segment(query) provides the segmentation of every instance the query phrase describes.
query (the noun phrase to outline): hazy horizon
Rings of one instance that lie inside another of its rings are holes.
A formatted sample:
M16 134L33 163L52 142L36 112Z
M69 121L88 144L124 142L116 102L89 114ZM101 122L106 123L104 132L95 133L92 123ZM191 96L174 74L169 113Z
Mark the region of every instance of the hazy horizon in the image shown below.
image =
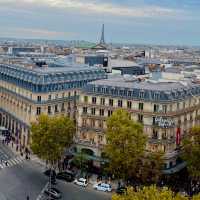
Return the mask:
M200 1L196 0L180 0L165 0L161 1L157 0L110 0L109 2L105 0L29 0L0 0L0 37L35 39L66 40L83 40L91 42L97 42L100 37L102 23L105 23L105 39L107 43L118 43L141 44L164 45L194 46L199 46L200 42L199 38L200 30L199 24L200 18Z

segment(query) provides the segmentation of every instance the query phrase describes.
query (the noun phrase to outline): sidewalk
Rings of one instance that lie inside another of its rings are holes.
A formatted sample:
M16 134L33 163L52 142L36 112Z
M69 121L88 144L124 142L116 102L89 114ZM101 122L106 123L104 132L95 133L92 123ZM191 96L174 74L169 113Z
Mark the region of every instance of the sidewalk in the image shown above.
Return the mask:
M25 160L25 154L23 150L23 156L21 154L19 148L17 152L17 149L16 151L17 145L13 143L13 147L12 144L12 142L11 142L7 145L5 144L16 156L24 157ZM34 163L35 162L44 167L46 167L46 165L45 161L42 160L35 155L34 154L30 154L30 161L31 159ZM92 174L88 181L89 181L89 184L93 185L97 183L97 177L99 177L95 174ZM117 180L113 181L106 181L111 184L113 189L116 189L117 188L118 182ZM105 182L105 180L102 180L102 182Z
M18 147L18 152L17 150L17 146L14 142L13 145L11 141L7 146L8 146L8 147L16 156L20 156L25 158L25 153L23 150L23 154L22 156ZM35 155L34 154L30 154L30 160L31 160L39 164L40 164L40 165L45 167L46 165L46 163L40 159Z

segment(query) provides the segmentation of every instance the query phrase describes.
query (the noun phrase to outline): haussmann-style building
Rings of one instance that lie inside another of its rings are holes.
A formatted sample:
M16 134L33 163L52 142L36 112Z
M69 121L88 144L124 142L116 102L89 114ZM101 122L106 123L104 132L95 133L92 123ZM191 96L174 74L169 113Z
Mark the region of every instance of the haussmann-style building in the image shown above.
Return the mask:
M15 142L21 146L27 146L30 142L30 123L36 120L41 113L52 115L64 114L76 119L76 114L77 102L81 88L90 81L106 78L105 71L99 68L77 65L60 65L51 63L51 64L40 65L32 64L19 64L0 63L0 126L7 128L15 140Z
M78 106L78 129L76 139L76 151L87 153L93 161L94 165L99 166L101 165L103 152L103 147L106 143L105 135L106 123L106 119L117 109L125 109L130 113L133 120L142 123L144 127L144 131L148 136L147 150L155 152L158 151L164 152L165 165L163 171L166 174L174 173L185 167L185 163L179 159L179 147L181 143L181 138L187 133L190 128L199 122L198 120L200 112L200 84L192 79L186 79L183 75L170 73L159 72L155 72L147 79L137 78L131 78L120 76L111 77L107 79L94 81L87 84L81 91Z

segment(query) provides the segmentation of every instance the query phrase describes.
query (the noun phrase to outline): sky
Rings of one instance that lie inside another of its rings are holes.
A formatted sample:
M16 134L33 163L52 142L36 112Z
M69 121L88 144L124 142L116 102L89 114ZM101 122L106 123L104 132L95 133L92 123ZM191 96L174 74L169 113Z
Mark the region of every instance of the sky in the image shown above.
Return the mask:
M105 40L109 43L125 43L148 44L175 45L200 45L200 0L0 0L0 37L31 38L65 40L84 40L94 42L99 41L100 37L102 23L105 23Z

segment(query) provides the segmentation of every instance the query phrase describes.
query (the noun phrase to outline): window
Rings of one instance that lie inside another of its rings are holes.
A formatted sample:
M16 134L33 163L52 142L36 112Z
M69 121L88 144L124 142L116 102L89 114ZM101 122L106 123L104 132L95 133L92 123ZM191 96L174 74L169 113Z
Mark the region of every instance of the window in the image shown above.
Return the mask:
M131 91L128 91L128 97L131 97L132 93Z
M189 108L191 105L191 99L189 99Z
M66 93L62 93L62 98L64 98L65 94Z
M183 102L183 109L185 109L185 102Z
M184 118L184 122L187 122L187 115L185 115Z
M139 96L142 100L144 97L144 92L140 92L139 95Z
M122 107L122 100L118 100L118 107Z
M143 123L143 115L139 114L138 115L138 122Z
M41 102L41 96L37 96L37 101L40 102Z
M178 111L180 107L180 103L178 101L177 105L177 109Z
M62 103L61 107L61 111L64 111L65 109L64 103Z
M96 104L96 97L92 97L92 103L95 104Z
M100 104L103 105L105 105L105 98L101 98L100 100Z
M69 93L68 91L68 97L72 96L71 95L70 91Z
M84 126L88 125L87 124L87 120L85 119L83 119L82 124Z
M139 103L139 110L143 110L143 103Z
M131 101L127 101L127 108L131 109L132 107L132 102Z
M162 134L162 139L166 140L167 138L167 133L165 129L164 132Z
M95 120L93 119L91 119L91 127L95 127Z
M51 95L48 95L48 100L51 100Z
M103 128L103 121L99 120L98 126L100 127L98 128Z
M55 112L58 112L58 105L55 105Z
M36 114L39 115L41 114L41 107L37 107Z
M154 112L158 112L159 110L159 105L158 104L154 104Z
M162 105L162 111L165 113L167 113L167 105Z
M83 107L83 114L87 114L87 107Z
M156 121L154 116L153 119L153 125L156 125Z
M103 141L103 136L101 135L98 136L98 141L101 142Z
M91 114L94 115L95 115L95 108L92 108L91 110Z
M154 129L153 130L152 139L158 139L158 131Z
M113 106L113 99L109 99L109 106Z
M160 96L160 93L154 93L154 98L155 100L159 100Z
M32 108L33 107L29 106L29 113L31 113Z
M56 94L55 96L56 100L58 98L58 94Z
M48 114L51 114L51 106L48 106Z
M112 110L108 110L108 117L112 115L113 111Z
M88 103L88 96L84 96L84 102L87 103Z
M174 105L170 104L170 112L174 111L173 110L173 106Z
M100 109L100 116L104 116L104 109Z

